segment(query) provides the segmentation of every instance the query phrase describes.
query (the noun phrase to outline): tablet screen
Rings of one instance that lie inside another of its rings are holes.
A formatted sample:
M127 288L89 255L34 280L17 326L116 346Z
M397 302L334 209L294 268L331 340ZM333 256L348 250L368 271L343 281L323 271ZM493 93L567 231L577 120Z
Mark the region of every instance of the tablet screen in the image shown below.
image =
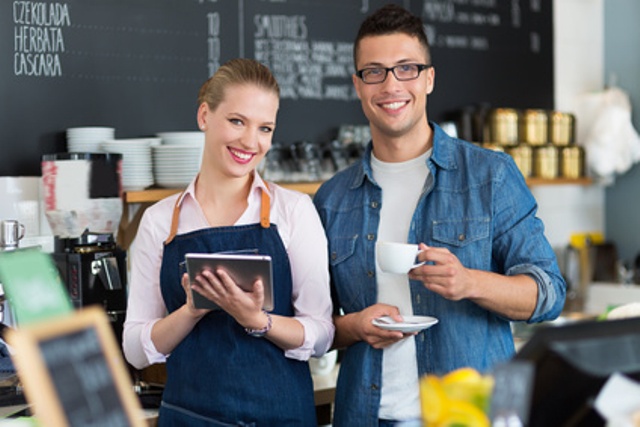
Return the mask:
M191 282L195 281L196 275L205 269L214 271L219 268L225 270L236 283L245 291L250 291L254 283L257 279L261 279L264 286L264 303L263 308L268 311L274 310L271 256L265 255L251 254L205 253L207 254L198 253L189 253L185 255L187 270ZM193 300L196 308L219 309L216 304L197 292L193 292Z

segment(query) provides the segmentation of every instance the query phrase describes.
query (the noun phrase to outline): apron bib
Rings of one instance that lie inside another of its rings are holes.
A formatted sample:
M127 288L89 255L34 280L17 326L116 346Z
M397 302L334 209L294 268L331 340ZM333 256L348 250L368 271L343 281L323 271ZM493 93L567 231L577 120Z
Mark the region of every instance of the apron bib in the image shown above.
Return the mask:
M316 426L316 420L312 380L307 362L285 358L283 350L264 338L250 337L232 317L222 310L214 310L203 317L188 336L178 345L166 360L167 376L159 418L159 426L219 427L230 426ZM177 235L181 196L176 203L172 220L172 232L165 244L160 275L161 292L169 314L186 303L186 297L180 281L184 270L184 255L189 252L202 253L248 251L272 256L274 291L274 310L270 313L286 316L293 316L291 271L287 253L276 226L269 223L270 196L263 190L261 223L241 226L215 227Z

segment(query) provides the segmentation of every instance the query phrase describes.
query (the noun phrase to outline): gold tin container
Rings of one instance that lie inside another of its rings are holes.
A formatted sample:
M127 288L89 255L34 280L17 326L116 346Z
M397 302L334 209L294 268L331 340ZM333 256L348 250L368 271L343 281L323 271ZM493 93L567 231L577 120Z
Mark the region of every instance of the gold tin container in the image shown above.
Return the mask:
M558 177L559 173L559 160L558 147L551 145L546 145L544 146L536 147L534 151L534 176L547 179L553 179Z
M485 126L484 142L495 143L503 146L516 145L518 142L518 129L519 115L517 110L508 108L498 108L490 111L487 116L488 126Z
M584 176L585 160L585 152L583 147L578 146L574 146L564 147L560 149L560 172L562 177L569 178L579 178Z
M528 109L523 112L521 121L520 132L520 137L521 141L536 146L540 146L546 144L548 141L548 114L546 110L536 109Z
M481 145L482 147L493 151L504 152L505 150L503 146L499 144L493 143L482 143Z
M531 177L533 172L533 149L530 145L526 144L520 144L517 146L508 148L506 152L512 156L518 168L524 177L527 178Z
M573 114L554 111L549 114L549 141L556 146L565 146L573 144L575 140L575 117Z

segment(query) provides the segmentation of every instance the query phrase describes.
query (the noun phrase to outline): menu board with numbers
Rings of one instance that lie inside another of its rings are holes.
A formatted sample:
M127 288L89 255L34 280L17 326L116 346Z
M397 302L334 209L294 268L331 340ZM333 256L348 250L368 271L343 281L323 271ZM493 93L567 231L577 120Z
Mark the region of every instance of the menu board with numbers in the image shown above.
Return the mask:
M224 61L236 57L253 57L270 66L282 87L281 105L274 139L286 145L300 141L325 142L334 138L341 123L367 124L352 86L352 43L362 19L389 0L94 0L36 1L8 0L0 3L0 88L0 142L4 150L0 160L0 176L40 175L40 160L43 154L66 151L65 129L82 126L114 126L117 138L139 137L167 131L189 131L196 130L196 100L199 87ZM432 44L432 59L436 72L436 89L429 99L429 119L441 121L463 107L480 103L517 108L551 108L553 101L552 2L539 0L394 0L421 17Z

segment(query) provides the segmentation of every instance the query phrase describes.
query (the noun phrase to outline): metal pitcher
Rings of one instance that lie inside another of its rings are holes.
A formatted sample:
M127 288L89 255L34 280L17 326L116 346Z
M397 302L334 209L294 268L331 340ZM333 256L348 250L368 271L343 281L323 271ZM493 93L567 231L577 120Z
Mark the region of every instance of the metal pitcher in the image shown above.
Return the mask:
M20 223L16 220L2 220L0 223L0 250L8 250L17 248L21 239L25 236L25 229L24 225Z

